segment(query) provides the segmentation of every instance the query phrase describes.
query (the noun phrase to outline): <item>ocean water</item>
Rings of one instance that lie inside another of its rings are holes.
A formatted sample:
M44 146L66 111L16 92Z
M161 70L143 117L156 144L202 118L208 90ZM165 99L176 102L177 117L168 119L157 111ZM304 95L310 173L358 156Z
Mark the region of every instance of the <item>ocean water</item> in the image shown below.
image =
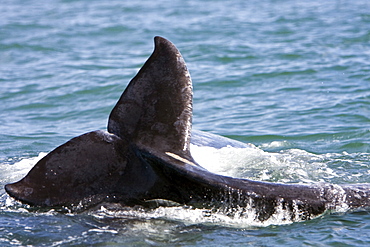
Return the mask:
M150 210L104 205L82 213L61 213L54 210L41 210L26 206L8 197L3 188L5 184L22 178L36 162L48 152L73 137L96 129L106 129L108 115L128 83L153 51L153 36L159 35L168 38L179 48L191 73L194 89L194 105L193 128L214 133L256 145L255 149L224 148L220 150L192 147L192 153L199 163L217 173L263 181L290 183L370 183L370 2L357 0L311 1L268 0L256 1L165 1L84 1L80 0L40 1L0 0L0 246L151 246L368 246L370 242L370 210L326 214L310 221L283 224L278 220L262 224L249 219L233 218L184 207L159 208Z

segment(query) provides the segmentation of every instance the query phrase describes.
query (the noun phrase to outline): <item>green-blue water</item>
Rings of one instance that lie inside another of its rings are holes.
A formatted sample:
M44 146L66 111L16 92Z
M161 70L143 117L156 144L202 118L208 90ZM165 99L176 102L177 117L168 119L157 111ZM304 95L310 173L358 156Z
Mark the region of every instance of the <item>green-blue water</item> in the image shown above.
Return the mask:
M370 182L370 2L357 0L317 1L262 0L208 1L85 1L81 0L49 1L1 0L0 5L0 246L115 245L246 246L368 246L370 242L370 211L326 215L311 221L281 225L258 226L219 218L213 220L206 216L192 217L197 212L179 211L167 211L143 212L127 209L121 212L104 208L80 214L63 214L52 211L44 212L35 211L8 198L3 188L6 183L15 181L25 175L35 162L34 158L53 149L73 137L97 129L105 129L109 113L127 84L152 52L154 35L164 36L176 44L183 55L192 76L194 87L194 106L193 127L255 144L260 150L261 156L251 153L230 152L219 155L225 165L216 164L221 172L238 173L244 177L275 182L316 182L347 183Z

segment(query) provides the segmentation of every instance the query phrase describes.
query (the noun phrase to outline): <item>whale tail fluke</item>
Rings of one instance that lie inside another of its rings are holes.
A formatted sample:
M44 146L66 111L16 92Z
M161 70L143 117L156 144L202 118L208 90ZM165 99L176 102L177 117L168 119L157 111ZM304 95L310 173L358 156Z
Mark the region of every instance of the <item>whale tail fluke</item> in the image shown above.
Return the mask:
M110 114L108 122L108 132L102 131L94 131L74 138L55 149L37 163L23 179L15 183L6 185L5 189L11 196L28 204L44 206L66 205L78 202L87 197L91 202L95 197L97 202L102 198L119 198L124 202L137 198L146 193L152 188L162 185L158 177L142 158L141 153L147 153L167 161L173 161L181 164L185 161L195 164L190 152L190 143L192 112L192 83L185 62L177 48L169 41L160 37L155 37L155 48L152 54L137 74L131 81Z
M135 77L131 80L129 84L109 116L108 127L108 131L124 139L128 139L136 144L139 148L148 149L155 148L156 151L162 152L170 152L190 159L190 143L192 112L192 84L190 76L184 60L176 47L169 41L160 37L155 37L155 47L154 51Z

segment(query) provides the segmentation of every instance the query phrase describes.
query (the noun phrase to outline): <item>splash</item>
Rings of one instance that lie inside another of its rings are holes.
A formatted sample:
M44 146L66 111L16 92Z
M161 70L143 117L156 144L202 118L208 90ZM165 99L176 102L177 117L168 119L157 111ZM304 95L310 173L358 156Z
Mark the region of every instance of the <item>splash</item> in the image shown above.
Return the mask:
M98 219L103 220L108 218L118 220L137 220L141 221L146 220L157 220L176 221L181 222L186 225L202 224L205 225L214 225L239 228L258 227L263 227L271 225L279 225L290 224L299 220L295 218L291 219L291 215L287 214L286 210L277 209L275 215L264 221L258 220L258 214L254 208L250 207L228 209L233 211L232 216L223 210L218 210L202 209L184 206L160 207L153 209L147 209L139 207L133 208L110 204L101 205L99 209L90 211L89 214Z

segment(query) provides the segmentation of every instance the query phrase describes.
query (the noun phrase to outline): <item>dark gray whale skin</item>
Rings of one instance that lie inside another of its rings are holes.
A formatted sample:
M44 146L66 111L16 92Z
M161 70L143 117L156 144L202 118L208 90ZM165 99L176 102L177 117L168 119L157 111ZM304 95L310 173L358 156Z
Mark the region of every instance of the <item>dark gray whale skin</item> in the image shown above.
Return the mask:
M8 194L21 202L35 206L46 207L71 206L82 205L87 207L105 202L115 202L126 206L141 205L145 206L153 200L166 200L195 207L212 209L231 216L247 214L253 210L256 220L264 221L282 212L285 218L293 221L310 219L322 214L328 210L343 208L351 209L369 207L370 186L366 184L341 185L323 184L308 185L271 183L247 180L218 175L210 172L198 165L190 154L190 140L196 145L210 145L218 148L229 145L236 147L249 147L249 145L222 137L198 131L191 132L192 110L192 82L185 63L179 51L170 41L160 37L155 37L155 48L153 53L127 87L109 116L108 131L93 131L74 138L53 150L36 164L24 178L17 182L4 186Z

